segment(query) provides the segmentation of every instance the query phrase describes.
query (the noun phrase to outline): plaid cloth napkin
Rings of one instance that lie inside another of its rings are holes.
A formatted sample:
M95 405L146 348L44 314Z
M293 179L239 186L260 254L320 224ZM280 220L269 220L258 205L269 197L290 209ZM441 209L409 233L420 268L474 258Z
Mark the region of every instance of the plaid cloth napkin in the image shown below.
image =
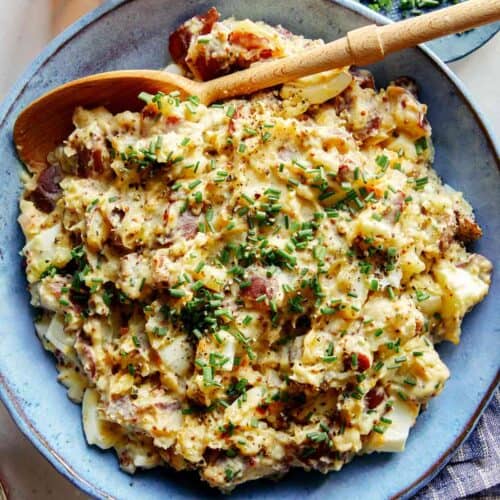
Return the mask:
M446 467L425 487L419 493L413 497L413 500L448 500L465 499L498 500L500 495L500 390L497 389L490 403L472 434L459 448Z

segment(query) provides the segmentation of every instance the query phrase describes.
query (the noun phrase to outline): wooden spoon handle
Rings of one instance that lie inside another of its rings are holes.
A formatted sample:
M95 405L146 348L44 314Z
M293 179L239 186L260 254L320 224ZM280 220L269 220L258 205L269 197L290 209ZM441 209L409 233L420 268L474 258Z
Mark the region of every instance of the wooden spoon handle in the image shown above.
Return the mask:
M246 70L234 73L206 83L206 92L202 99L208 103L221 99L250 93L308 75L334 68L354 64L361 65L373 63L383 59L387 54L443 36L462 31L500 20L500 0L468 0L463 3L416 17L379 27L374 25L370 25L349 32L346 37L292 56L264 63Z
M379 27L374 25L366 26L348 33L346 38L355 64L368 64L382 59L386 55L407 48L412 47L430 40L466 30L500 20L500 0L469 0L456 5L417 17Z

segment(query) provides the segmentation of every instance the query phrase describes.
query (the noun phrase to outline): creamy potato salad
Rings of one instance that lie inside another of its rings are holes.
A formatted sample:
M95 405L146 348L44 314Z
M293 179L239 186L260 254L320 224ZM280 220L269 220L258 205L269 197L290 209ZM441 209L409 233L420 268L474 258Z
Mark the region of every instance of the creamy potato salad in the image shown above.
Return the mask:
M462 194L443 184L432 168L433 149L425 105L418 102L416 84L404 77L378 91L368 71L345 68L302 79L255 95L204 106L196 96L140 94L145 106L141 113L125 112L115 115L102 108L74 111L75 131L49 156L46 168L26 177L19 220L27 240L23 251L33 304L39 311L35 326L44 347L55 354L60 379L73 401L82 403L84 433L89 444L115 449L124 471L168 465L178 470L196 470L210 485L227 492L240 483L266 476L279 477L294 467L323 471L338 470L358 454L401 451L418 414L442 389L450 373L433 346L444 339L458 344L462 319L488 292L492 264L483 256L468 252L464 245L482 235ZM318 44L257 21L220 20L213 9L182 24L169 40L176 71L204 80Z

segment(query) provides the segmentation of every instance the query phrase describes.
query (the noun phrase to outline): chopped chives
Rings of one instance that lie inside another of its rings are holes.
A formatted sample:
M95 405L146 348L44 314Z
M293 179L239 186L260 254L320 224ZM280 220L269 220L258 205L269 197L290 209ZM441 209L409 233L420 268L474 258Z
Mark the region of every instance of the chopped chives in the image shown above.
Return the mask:
M204 287L204 285L203 281L199 280L197 280L197 281L193 283L192 288L195 292L200 290L200 289Z
M404 378L404 383L411 386L416 386L416 381L406 378L405 380Z
M354 369L355 368L358 366L358 355L355 353L354 352L351 356L351 365Z
M335 192L333 191L326 191L322 193L321 193L318 198L321 201L325 200L329 198L334 195L335 195Z
M377 155L375 162L376 160L377 165L378 165L384 169L387 168L389 161L388 157L384 155L379 155L378 157Z
M140 92L137 98L148 104L151 103L154 96L152 94L145 92Z
M415 149L417 154L419 155L423 153L423 151L427 150L428 149L428 145L426 137L422 137L415 142Z
M334 346L333 342L329 342L326 350L325 353L326 356L333 356L334 352Z
M243 193L240 196L251 205L253 205L255 204L254 200L247 195Z
M424 291L420 290L416 290L416 298L418 302L421 302L426 300L430 298L430 295Z
M338 211L332 210L334 209L326 208L325 211L327 215L328 218L337 218L339 215Z
M415 180L415 189L418 190L422 190L428 182L428 177L423 177Z
M398 391L398 393L397 393L401 400L402 399L403 401L407 401L408 400L408 396L404 393L402 391Z
M364 199L365 202L368 202L373 200L374 198L375 200L375 194L373 191L369 193Z
M199 179L197 179L188 184L188 186L189 190L193 190L196 187L202 183L203 182Z

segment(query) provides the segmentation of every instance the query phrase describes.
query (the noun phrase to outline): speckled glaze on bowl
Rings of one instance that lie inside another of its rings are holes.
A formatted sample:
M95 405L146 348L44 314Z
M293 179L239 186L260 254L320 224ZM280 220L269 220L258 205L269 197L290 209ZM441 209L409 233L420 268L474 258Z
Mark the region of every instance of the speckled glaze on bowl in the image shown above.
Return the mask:
M56 468L88 494L101 498L181 499L219 497L192 474L160 469L131 476L119 471L115 454L86 446L81 425L81 408L67 400L64 388L56 383L56 371L52 357L43 350L34 333L28 295L19 253L24 241L17 223L21 167L12 144L12 125L20 110L43 92L66 81L91 73L122 68L159 68L166 62L166 35L184 19L214 5L226 16L248 17L281 24L297 33L332 40L369 21L383 23L383 18L360 6L326 0L235 0L231 1L163 0L112 0L80 21L49 45L14 87L0 109L0 146L2 165L0 172L0 347L0 395L20 428ZM325 498L378 499L411 495L433 477L473 427L497 383L500 346L499 280L494 276L490 294L464 321L462 342L459 346L443 345L438 350L453 374L444 391L419 419L402 454L376 454L358 458L341 472L325 475L293 471L279 483L259 481L237 488L232 497L250 499L321 499ZM495 145L486 127L458 81L433 55L422 49L413 49L392 56L372 68L380 86L400 75L412 75L420 83L422 101L428 103L436 150L435 167L447 183L464 192L474 207L485 234L474 249L488 256L500 270L500 176Z

